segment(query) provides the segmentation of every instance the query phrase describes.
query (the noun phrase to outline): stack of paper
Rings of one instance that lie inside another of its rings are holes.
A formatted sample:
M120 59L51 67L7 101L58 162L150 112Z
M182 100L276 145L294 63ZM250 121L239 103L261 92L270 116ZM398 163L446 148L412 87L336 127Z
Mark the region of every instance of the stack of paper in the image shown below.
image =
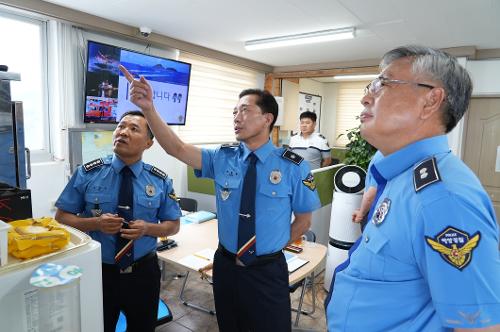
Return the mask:
M181 217L183 223L201 223L210 220L214 219L216 216L214 213L206 211L197 211L199 212L195 212L187 214Z
M213 258L216 250L211 248L207 248L185 257L184 257L177 262L184 266L197 271L207 266L213 262Z
M302 266L309 262L308 261L300 258L298 256L286 251L284 251L284 253L288 267L289 274L290 273L291 273L298 269Z

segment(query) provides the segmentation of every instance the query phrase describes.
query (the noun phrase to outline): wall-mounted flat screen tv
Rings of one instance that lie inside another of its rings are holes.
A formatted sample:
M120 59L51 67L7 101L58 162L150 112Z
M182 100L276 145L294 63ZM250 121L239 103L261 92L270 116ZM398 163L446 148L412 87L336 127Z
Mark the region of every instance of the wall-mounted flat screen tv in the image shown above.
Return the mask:
M144 76L152 87L153 91L153 100L156 108L165 122L172 125L185 125L191 67L191 64L170 59L145 54L93 41L88 41L87 56L84 123L117 123L123 113L138 109L129 99L129 83L118 68L119 63L125 66L134 77Z

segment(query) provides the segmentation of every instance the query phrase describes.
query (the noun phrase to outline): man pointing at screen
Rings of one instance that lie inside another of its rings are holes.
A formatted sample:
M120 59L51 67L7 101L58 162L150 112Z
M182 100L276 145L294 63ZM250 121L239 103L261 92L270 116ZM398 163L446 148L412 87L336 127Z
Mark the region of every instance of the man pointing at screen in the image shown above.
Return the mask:
M288 243L297 239L311 226L311 212L320 206L313 179L308 164L299 156L290 151L274 147L268 137L276 120L278 109L275 99L269 92L256 89L245 90L240 93L238 102L233 111L234 132L239 143L223 145L215 149L202 149L182 141L161 119L153 104L153 91L144 77L136 80L123 66L119 67L130 83L130 100L143 111L157 140L166 152L194 168L197 176L215 179L218 222L219 247L214 256L213 285L218 324L221 331L291 331L291 317L287 266L282 250ZM290 226L290 219L293 211L295 218Z

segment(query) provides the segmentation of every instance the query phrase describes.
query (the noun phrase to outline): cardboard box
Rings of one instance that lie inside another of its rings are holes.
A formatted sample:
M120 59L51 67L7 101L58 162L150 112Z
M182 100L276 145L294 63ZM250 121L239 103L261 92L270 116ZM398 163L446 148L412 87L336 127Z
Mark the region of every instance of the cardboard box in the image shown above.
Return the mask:
M21 189L12 187L4 184L0 184L0 220L7 222L15 220L32 218L32 213L31 194L30 190L26 189Z

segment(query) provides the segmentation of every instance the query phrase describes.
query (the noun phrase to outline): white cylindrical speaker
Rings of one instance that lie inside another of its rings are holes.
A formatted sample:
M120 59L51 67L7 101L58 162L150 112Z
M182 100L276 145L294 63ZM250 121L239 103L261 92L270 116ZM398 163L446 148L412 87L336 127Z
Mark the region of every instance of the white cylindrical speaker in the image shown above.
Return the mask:
M348 255L348 251L361 234L360 224L352 222L352 215L355 209L360 208L366 173L361 167L351 165L347 165L339 169L335 175L334 179L335 189L333 193L331 215L329 233L329 241L327 261L325 273L324 288L329 290L333 274L336 267L347 259Z
M355 209L359 208L361 204L362 196L361 194L348 194L340 192L335 192L333 196L331 214L329 233L329 237L332 239L352 244L356 241L360 234L360 224L352 222L352 215Z
M336 267L347 259L348 255L348 250L340 249L330 245L328 247L328 258L326 262L325 274L324 281L324 290L329 291L330 286L334 271Z

